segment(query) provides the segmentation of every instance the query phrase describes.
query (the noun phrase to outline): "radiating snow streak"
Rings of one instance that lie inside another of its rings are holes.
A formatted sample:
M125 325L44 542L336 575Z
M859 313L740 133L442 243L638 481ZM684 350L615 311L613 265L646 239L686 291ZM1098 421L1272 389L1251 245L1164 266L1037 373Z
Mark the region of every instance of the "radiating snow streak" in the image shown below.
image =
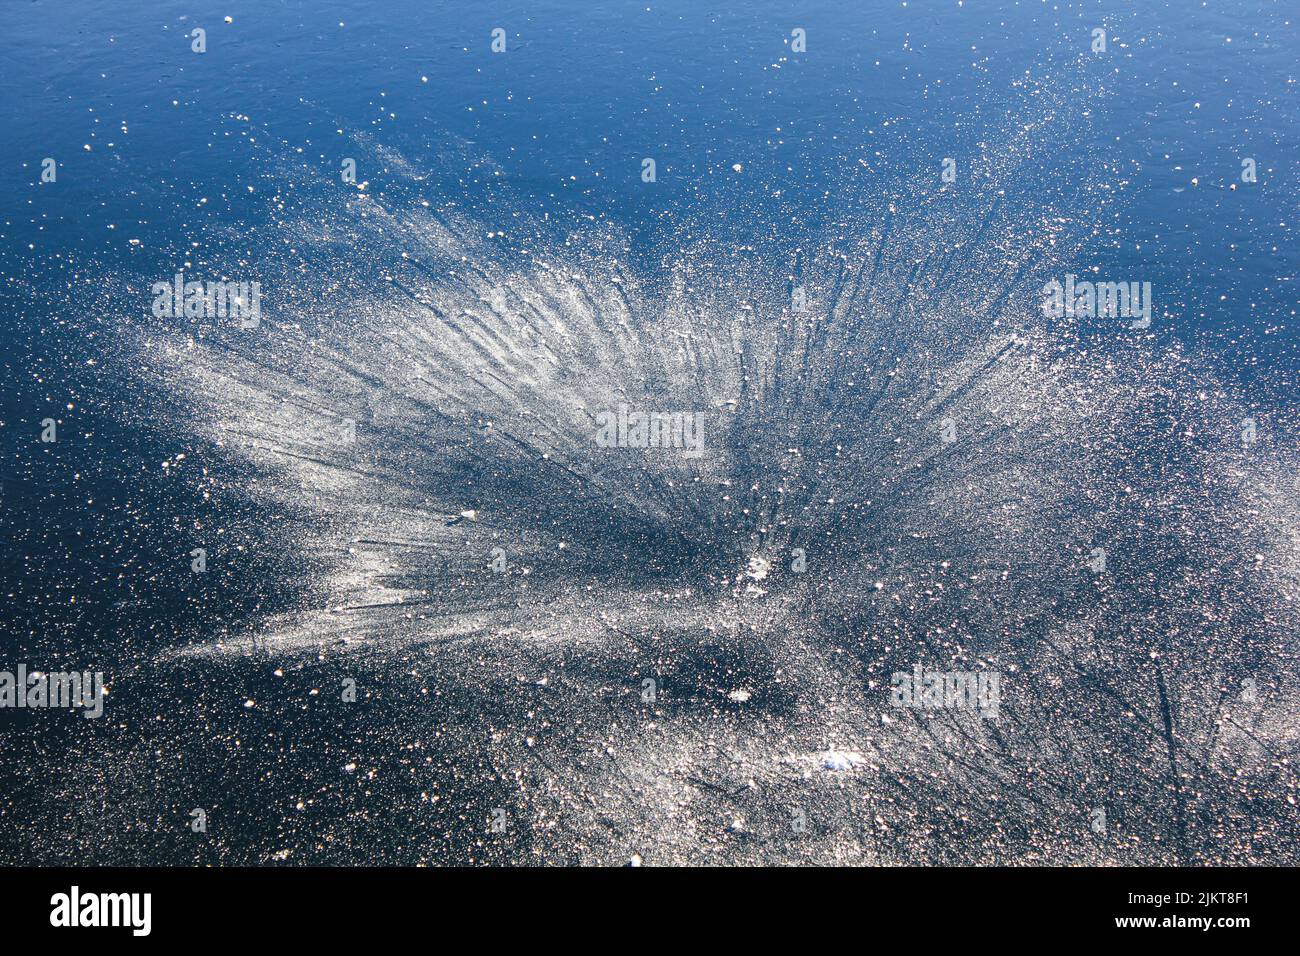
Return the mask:
M646 250L598 219L541 214L502 190L492 210L419 202L415 168L377 150L395 182L385 194L300 189L258 267L272 298L260 329L140 327L125 348L141 380L182 396L174 427L254 465L247 498L294 515L264 546L300 556L294 611L249 621L245 636L199 635L157 663L198 675L248 658L354 675L399 702L372 717L374 763L430 733L416 704L432 691L446 703L432 747L460 785L504 787L520 839L480 836L487 804L464 804L455 854L382 838L385 859L616 862L816 860L858 862L1285 860L1294 858L1296 515L1294 438L1280 423L1252 446L1238 438L1246 407L1161 337L1117 326L1101 347L1039 315L1039 286L1070 268L1109 191L1103 177L1074 183L1044 171L1063 105L1041 90L964 189L905 185L879 200L848 196L811 226L794 223L745 249L710 240L704 211L660 249ZM891 708L890 675L915 665L1002 673L1002 716ZM619 408L705 414L705 454L597 446L597 414ZM436 811L379 778L378 794L407 815ZM327 858L305 831L289 859ZM1044 183L1033 202L1015 184L1034 174ZM1106 549L1106 572L1089 570L1094 548ZM809 311L793 311L794 288L805 289ZM453 788L436 813L467 797Z

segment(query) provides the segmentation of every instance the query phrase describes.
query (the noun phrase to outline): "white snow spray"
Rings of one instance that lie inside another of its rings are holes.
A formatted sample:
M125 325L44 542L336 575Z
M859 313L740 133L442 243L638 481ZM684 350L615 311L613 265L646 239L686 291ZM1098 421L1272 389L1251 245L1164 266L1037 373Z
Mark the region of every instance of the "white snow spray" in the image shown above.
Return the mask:
M854 169L834 174L825 208L768 212L730 195L731 223L753 224L747 242L710 230L711 209L677 211L649 247L587 210L545 209L502 186L484 203L425 200L416 164L360 139L347 152L385 166L386 187L311 186L311 169L263 134L267 180L296 183L255 266L265 294L258 328L157 322L146 315L120 335L118 366L177 436L243 462L248 480L220 490L221 521L239 524L244 506L275 514L259 549L285 558L263 588L283 599L237 632L195 633L151 666L183 668L187 682L253 661L312 672L312 692L345 674L360 691L348 702L379 767L391 752L386 819L480 819L501 842L430 858L593 862L646 861L1081 862L1244 861L1294 832L1293 775L1272 756L1294 746L1297 547L1293 438L1239 442L1243 403L1166 337L1119 322L1103 350L1041 306L1044 281L1068 271L1109 190L1046 159L1066 99L1043 86L1019 106L1004 141L973 159L967 188L898 171L884 186ZM704 455L631 453L592 440L612 409L625 408L706 416ZM891 707L889 677L921 659L935 671L999 675L998 710ZM358 824L369 860L412 860L410 845ZM428 759L451 770L437 793L411 776ZM1102 800L1111 831L1131 835L1104 843L1087 821ZM1253 797L1249 832L1220 825ZM1269 689L1247 706L1235 694L1246 677ZM296 728L299 749L317 747L324 731Z

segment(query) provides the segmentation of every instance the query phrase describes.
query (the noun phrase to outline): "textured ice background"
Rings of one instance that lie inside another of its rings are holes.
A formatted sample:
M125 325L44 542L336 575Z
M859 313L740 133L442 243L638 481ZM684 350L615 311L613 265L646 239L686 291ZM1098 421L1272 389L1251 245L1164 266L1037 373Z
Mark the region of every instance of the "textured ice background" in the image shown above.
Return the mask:
M372 134L347 134L347 150L383 182L360 190L329 181L273 125L229 114L219 128L246 150L268 217L251 240L238 221L205 238L204 273L260 277L268 297L259 329L148 318L149 270L92 259L53 298L95 341L94 379L114 387L102 410L143 472L127 512L177 556L204 545L214 570L197 582L180 558L125 554L113 632L101 649L112 688L105 720L17 727L0 746L30 769L0 816L5 859L30 861L271 863L1295 862L1296 606L1300 551L1294 418L1266 417L1257 444L1240 442L1242 418L1288 400L1261 381L1244 394L1157 327L1149 332L1046 322L1037 308L1045 279L1082 269L1079 251L1114 205L1119 165L1060 161L1107 97L1079 63L1006 91L999 139L985 143L963 188L880 171L822 170L824 204L790 209L723 163L724 183L666 215L651 239L565 198L543 205L503 184L453 200L425 189L430 172ZM1001 716L891 709L890 674L920 661L935 669L1001 672ZM705 413L704 455L596 447L595 414L619 406ZM494 168L479 145L447 145L444 168ZM208 809L210 833L189 833L190 808ZM1087 569L1091 548L1107 548L1107 573ZM790 311L793 287L807 290L809 312ZM156 592L180 589L184 599L169 611ZM956 421L958 441L939 440L943 419ZM355 680L358 702L340 701L343 680ZM807 571L792 572L793 548L807 552Z

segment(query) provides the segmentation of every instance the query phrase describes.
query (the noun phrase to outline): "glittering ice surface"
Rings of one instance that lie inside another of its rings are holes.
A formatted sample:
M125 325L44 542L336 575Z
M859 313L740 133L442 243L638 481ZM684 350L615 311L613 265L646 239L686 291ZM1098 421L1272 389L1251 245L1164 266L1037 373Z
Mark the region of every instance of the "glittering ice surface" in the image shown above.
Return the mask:
M233 114L219 128L244 142L267 220L200 266L210 274L257 275L267 292L261 325L152 319L146 310L153 271L103 258L76 266L95 281L50 292L95 340L96 365L77 374L115 391L99 408L101 449L116 448L136 490L129 501L101 618L123 638L97 647L111 686L106 719L14 727L0 752L30 768L0 815L0 846L7 861L270 863L1083 863L1296 862L1296 606L1300 553L1294 421L1243 444L1240 424L1258 404L1160 331L1049 320L1038 309L1043 282L1081 268L1079 250L1116 201L1112 168L1051 164L1072 132L1059 119L1105 108L1105 93L1079 70L1007 92L1001 139L978 156L973 186L893 178L882 193L829 170L823 208L796 214L739 186L665 215L651 240L566 200L545 206L502 185L457 201L425 196L426 170L373 134L349 135L347 151L383 174L383 188L322 183L290 141ZM1002 675L999 714L891 707L891 676L915 666ZM701 415L702 451L600 447L596 416L620 407ZM32 522L23 532L29 574L57 545ZM477 145L447 147L447 167L492 168ZM29 633L49 636L69 616L63 596ZM63 487L71 480L48 463L18 469ZM210 571L189 574L189 548L208 548ZM200 839L187 823L196 806L211 820Z

